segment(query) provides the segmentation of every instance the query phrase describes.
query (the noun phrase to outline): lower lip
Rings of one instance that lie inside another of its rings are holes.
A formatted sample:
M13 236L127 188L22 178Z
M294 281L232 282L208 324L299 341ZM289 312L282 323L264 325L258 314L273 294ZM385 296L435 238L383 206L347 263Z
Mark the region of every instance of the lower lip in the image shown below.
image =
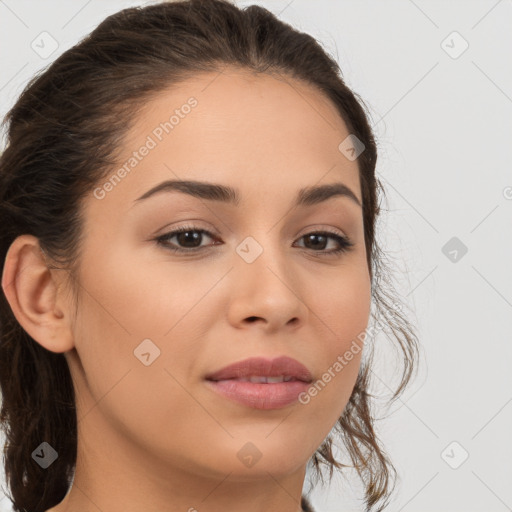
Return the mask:
M249 407L266 410L282 408L297 401L300 394L308 389L311 384L301 381L292 381L277 383L255 383L231 379L218 381L206 380L210 387L218 393L232 400Z

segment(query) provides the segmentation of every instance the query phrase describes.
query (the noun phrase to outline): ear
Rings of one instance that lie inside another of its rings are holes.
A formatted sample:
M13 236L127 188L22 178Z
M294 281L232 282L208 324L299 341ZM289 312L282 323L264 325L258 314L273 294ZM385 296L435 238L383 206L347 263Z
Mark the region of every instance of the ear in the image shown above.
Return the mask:
M58 285L62 283L66 270L53 271L49 268L37 238L31 235L21 235L15 239L9 248L6 256L2 278L2 288L15 317L26 332L37 342L49 351L60 353L71 350L74 346L71 319L69 313L71 306Z

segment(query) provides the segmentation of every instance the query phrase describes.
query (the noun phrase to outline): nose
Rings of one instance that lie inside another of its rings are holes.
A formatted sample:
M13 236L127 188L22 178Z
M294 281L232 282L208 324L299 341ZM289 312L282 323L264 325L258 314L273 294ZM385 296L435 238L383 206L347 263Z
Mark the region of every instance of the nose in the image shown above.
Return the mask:
M239 328L258 323L268 333L284 328L295 329L306 321L309 311L304 299L300 277L294 269L294 265L290 263L289 256L282 249L270 248L269 242L254 260L236 256L235 265L231 277L228 317L231 324Z

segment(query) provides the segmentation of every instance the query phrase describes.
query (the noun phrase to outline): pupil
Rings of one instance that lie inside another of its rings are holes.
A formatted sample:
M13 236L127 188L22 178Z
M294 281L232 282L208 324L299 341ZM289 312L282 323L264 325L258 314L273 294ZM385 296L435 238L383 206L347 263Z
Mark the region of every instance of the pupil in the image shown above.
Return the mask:
M318 242L320 238L320 244L321 246L323 241L325 244L325 238L327 238L323 235L320 235L312 234L307 237L310 241L312 238L313 242L314 240L313 247L318 246ZM317 242L315 245L315 241Z
M189 241L193 241L200 242L200 234L197 232L190 231L186 231L184 232L183 232L178 235L180 244L182 242L184 242L186 246L187 242L187 238L191 238L190 239ZM193 245L193 247L200 245L200 243L198 244Z

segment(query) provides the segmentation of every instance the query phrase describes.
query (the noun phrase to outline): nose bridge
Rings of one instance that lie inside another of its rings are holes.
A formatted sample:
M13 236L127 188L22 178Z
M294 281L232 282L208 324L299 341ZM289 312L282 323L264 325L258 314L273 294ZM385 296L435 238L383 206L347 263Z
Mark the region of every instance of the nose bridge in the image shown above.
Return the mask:
M262 229L244 238L236 248L237 256L236 288L253 308L245 311L250 315L257 316L279 315L293 317L299 314L302 303L300 298L299 279L293 275L293 266L289 260L289 253L279 237L277 230ZM235 291L235 296L239 294Z
M261 279L269 273L276 279L274 273L276 273L284 278L287 273L286 268L286 259L287 255L282 252L285 248L282 242L278 238L276 230L266 230L262 228L261 230L245 237L235 250L242 261L237 263L243 270L250 275L254 273L257 278Z

